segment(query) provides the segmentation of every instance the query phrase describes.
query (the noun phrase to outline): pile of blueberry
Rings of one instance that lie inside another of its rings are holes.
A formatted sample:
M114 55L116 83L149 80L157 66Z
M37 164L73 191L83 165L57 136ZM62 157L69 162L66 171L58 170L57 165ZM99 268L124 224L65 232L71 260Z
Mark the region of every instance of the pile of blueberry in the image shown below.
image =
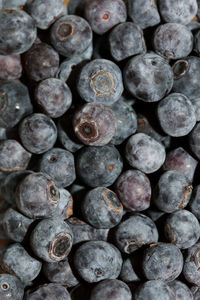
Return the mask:
M200 295L200 67L200 0L53 0L0 0L0 300L200 300Z

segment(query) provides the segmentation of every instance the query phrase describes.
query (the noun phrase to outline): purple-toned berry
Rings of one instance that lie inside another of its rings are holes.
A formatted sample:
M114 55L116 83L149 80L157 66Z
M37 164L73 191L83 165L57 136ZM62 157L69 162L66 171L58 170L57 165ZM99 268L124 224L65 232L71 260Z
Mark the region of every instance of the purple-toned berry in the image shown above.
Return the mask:
M33 45L29 51L25 53L24 60L24 68L28 77L33 80L37 82L55 76L58 70L59 66L59 56L57 52L49 45L45 43L38 42Z
M21 123L19 129L19 133L21 140L22 143L25 148L32 153L37 154L41 154L47 151L52 148L56 141L57 137L57 129L55 124L50 117L47 116L43 114L38 113L34 113L24 119Z
M155 51L160 55L161 55L166 58L171 59L179 59L181 58L189 55L193 48L193 36L191 31L184 25L177 23L165 23L167 24L160 25L155 31L153 40L154 46Z
M51 42L54 47L58 53L66 57L70 58L76 55L80 55L83 52L88 48L92 41L92 31L87 21L79 16L71 15L65 15L56 21L51 28L50 36Z
M115 134L117 126L115 115L111 108L107 107L102 104L96 103L88 103L83 106L80 110L76 112L73 119L73 123L74 131L77 136L84 144L92 146L103 146L109 143Z
M115 186L115 190L119 198L119 199L126 208L132 211L141 211L146 209L150 206L151 192L151 185L149 180L147 176L143 173L139 171L135 170L128 170L121 174L118 178Z
M125 156L129 164L133 167L138 169L143 172L148 174L157 171L163 164L165 160L166 155L164 146L146 134L141 133L137 133L137 134L131 136L128 140L126 144L125 152Z
M33 173L26 176L20 183L17 189L16 203L19 210L26 216L30 218L46 218L50 217L56 211L60 198L59 189L51 179L50 177L45 174L41 173Z
M86 3L85 8L85 16L88 21L90 24L92 29L95 33L100 34L100 35L105 33L118 24L126 21L127 15L125 3L121 0L90 0Z
M7 140L0 141L0 171L5 172L12 172L26 169L31 158L31 153L30 153L23 148L16 140L6 139Z
M178 93L172 93L160 101L157 111L159 121L162 128L165 133L173 137L179 137L187 135L194 127L196 123L196 117L194 108L191 102L187 97L182 94Z
M9 56L0 55L0 79L4 79L2 80L8 79L6 80L18 79L21 77L22 73L22 66L21 62L20 55L7 55Z

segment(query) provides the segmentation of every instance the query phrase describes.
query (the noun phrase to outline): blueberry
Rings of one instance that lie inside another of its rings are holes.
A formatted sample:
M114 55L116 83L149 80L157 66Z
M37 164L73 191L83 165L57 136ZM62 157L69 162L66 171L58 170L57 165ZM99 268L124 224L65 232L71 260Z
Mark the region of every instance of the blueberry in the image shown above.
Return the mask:
M167 240L182 249L186 249L194 245L198 240L200 236L200 226L198 221L194 215L190 212L186 210L177 210L169 215L166 220L165 225L165 235Z
M158 232L156 226L152 220L148 217L142 214L136 213L135 213L129 217L124 221L121 222L117 227L115 233L115 241L118 248L123 252L129 254L135 251L144 245L147 245L152 243L156 243L158 240Z
M200 52L200 30L198 30L195 35L194 38L194 50L199 56Z
M49 78L39 83L35 91L35 100L42 110L46 114L53 118L57 118L61 116L68 110L71 105L72 101L72 95L70 90L68 86L62 80L55 78Z
M151 192L151 185L149 180L147 176L143 173L139 171L135 170L127 170L118 177L115 187L115 190L119 198L119 199L126 208L132 211L141 211L146 209L150 206Z
M143 172L148 174L157 171L163 164L165 160L166 155L164 146L160 143L146 134L141 133L137 133L137 134L131 136L128 140L126 144L125 151L125 156L129 164L133 167L138 169Z
M98 103L87 103L78 110L75 114L73 120L73 125L74 131L76 135L84 144L92 146L103 146L109 143L115 134L117 126L117 122L114 113L111 108L107 107L102 104Z
M91 187L95 187L102 186L106 187L112 185L118 177L122 171L123 165L122 159L119 152L114 146L107 145L102 147L85 147L82 149L77 157L76 164L76 168L77 174L82 181L87 185Z
M198 220L200 220L200 185L197 185L194 189L192 193L192 195L191 199L189 203L189 208L191 212L195 215Z
M66 259L59 262L51 262L53 263L47 262L43 263L43 272L45 276L50 282L65 285L63 286L71 287L76 286L79 282L75 275L74 275L71 267L70 264L67 259Z
M173 23L188 24L195 16L197 12L197 1L195 0L184 1L184 0L179 1L167 0L159 0L159 10L161 15L163 19L166 23Z
M50 219L43 220L38 223L32 232L30 239L30 244L32 249L37 256L44 261L49 262L57 262L65 259L71 250L72 245L73 241L73 235L71 230L68 224L59 218L48 218Z
M9 274L0 274L0 296L1 300L7 300L12 299L19 300L23 300L24 291L24 287L20 280L14 276Z
M3 56L5 55L0 55L0 79L4 79L9 80L18 79L21 77L22 73L22 66L21 62L20 55L11 55Z
M2 221L4 230L8 237L12 240L16 242L22 242L27 232L29 227L33 221L33 219L30 219L21 214L15 210L11 208L9 208L4 214L3 219Z
M52 148L56 141L57 137L57 129L54 122L51 119L51 118L43 114L38 113L34 113L25 118L21 123L19 129L19 133L23 146L29 151L35 154L41 154L47 151Z
M197 286L192 286L191 291L193 295L193 300L199 300L200 298L200 288Z
M85 7L85 17L88 21L90 24L92 29L95 33L100 34L100 35L105 33L118 24L126 21L127 15L125 3L121 0L109 0L111 1L103 0L90 0L86 2Z
M198 122L195 126L191 132L189 136L189 145L191 149L198 159L200 159L200 150L199 146L200 138L200 123Z
M73 154L66 150L59 148L52 148L52 149L44 153L41 158L39 164L39 171L48 174L54 181L58 187L64 187L68 186L72 184L76 177L75 171L74 158Z
M132 294L127 284L119 280L115 279L106 279L97 284L92 290L90 298L92 300L102 300L100 299L109 300L119 300L123 299L132 300Z
M109 106L111 105L119 99L123 91L123 85L121 71L117 65L110 60L102 59L95 59L85 65L81 70L77 80L77 88L78 92L83 99L88 102L97 102Z
M152 219L152 221L156 222L159 221L160 218L163 218L161 217L165 215L165 213L164 212L157 209L153 207L145 211L145 214Z
M190 56L183 59L176 61L172 68L173 68L174 77L173 92L181 93L188 97L191 101L191 102L199 97L200 82L195 78L199 78L200 74L199 67L200 69L200 58L198 57Z
M56 210L60 198L59 189L51 179L50 177L45 174L41 173L32 173L34 174L27 175L20 183L17 189L16 203L19 210L26 216L30 218L47 218L51 216Z
M0 81L0 126L6 128L11 128L18 124L21 119L26 116L32 113L33 108L30 99L28 89L26 86L18 81L4 80L6 81Z
M104 279L115 279L119 276L121 269L122 264L122 260L121 255L118 249L113 245L107 242L101 241L89 241L80 246L75 253L74 262L76 269L81 277L86 281L91 283L94 282L98 282Z
M127 103L125 99L121 97L120 99L111 106L111 108L115 115L117 122L117 127L116 132L114 136L111 141L112 144L117 145L121 144L123 141L131 135L135 133L137 128L137 117L135 112L131 105Z
M111 32L109 36L109 41L110 51L112 56L116 61L120 61L131 56L139 54L146 52L146 47L143 35L143 32L139 25L135 24L131 22L125 22L116 26Z
M160 16L157 7L156 2L151 0L137 0L133 1L131 0L127 0L128 6L128 14L132 21L135 23L139 24L143 29L154 26L160 23Z
M180 250L177 246L171 244L165 243L159 243L151 246L145 251L143 259L143 271L145 275L148 280L157 280L159 279L165 281L172 281L176 279L180 274L182 272L183 264L183 258L182 254Z
M21 10L10 9L0 10L1 27L0 32L0 54L5 55L21 54L28 50L34 42L36 38L36 28L33 20L25 11Z
M172 93L166 97L159 103L157 111L159 121L162 128L165 133L173 137L178 137L187 135L193 128L195 126L196 122L195 110L191 102L187 97L182 94L178 93Z
M69 118L64 117L59 119L57 125L58 135L58 139L62 146L67 150L74 153L83 147L83 144L78 139L75 135L74 131L72 129L72 123L71 116L67 117Z
M91 43L92 39L92 31L89 25L86 20L78 16L72 15L65 15L56 21L51 28L50 35L51 42L54 47L58 53L66 57L71 58L72 56L79 55L87 49Z
M14 9L12 8L19 9L24 9L25 4L26 6L27 0L2 0L2 8L7 9Z
M109 230L110 229L97 229L81 220L75 217L72 217L68 219L67 222L71 229L73 233L74 238L73 239L73 245L83 242L93 240L107 241Z
M45 29L49 28L51 24L55 22L55 20L64 15L67 13L67 7L64 0L59 0L55 1L47 0L45 2L42 0L35 0L33 1L29 1L27 4L26 8L28 12L34 20L36 24L37 27L41 29Z
M200 275L199 271L200 265L199 259L200 253L200 244L198 243L197 243L191 247L188 250L187 248L187 252L185 256L184 266L183 270L183 274L185 278L187 281L188 282L195 285L200 285Z
M169 283L170 288L173 290L173 291L175 295L175 300L193 300L193 297L192 293L187 285L180 281L176 280Z
M55 76L58 70L59 66L59 56L57 52L49 45L45 43L39 42L37 43L36 43L28 50L24 56L24 68L26 73L29 78L37 82Z
M196 160L186 151L181 147L177 147L179 148L176 148L167 153L165 162L163 166L163 170L167 171L174 170L178 171L185 175L190 181L192 181L194 176L195 170L197 166L197 160Z
M37 260L29 255L25 249L18 243L15 243L10 246L9 245L3 254L1 260L1 268L7 272L19 278L22 282L26 282L31 281L37 277L40 272L42 265L42 263Z
M123 282L130 283L136 283L136 284L140 282L141 280L137 273L137 271L134 264L135 262L137 263L132 254L132 256L125 259L124 260L122 266L121 272L120 274L120 278ZM133 252L136 253L138 252Z
M166 147L164 148L169 148L171 143L171 137L167 135L162 134L164 133L158 133L160 132L156 131L154 127L153 128L151 123L150 125L149 119L144 115L140 113L138 114L137 115L137 124L138 122L137 128L137 132L140 133L144 133L150 136L156 140L161 143Z
M54 213L54 216L58 216L60 218L64 220L68 219L72 214L73 216L73 199L71 195L66 189L62 188L60 188L59 191L60 196L60 200L59 200L58 204Z
M169 93L172 88L173 84L173 73L171 68L167 61L158 55L152 52L148 53L139 55L130 59L126 65L124 71L124 82L126 87L132 95L141 100L145 102L155 102L160 100Z
M177 23L167 23L162 25L161 25L155 30L154 35L153 42L155 51L160 55L161 55L166 58L171 59L177 59L182 58L189 55L192 50L193 46L193 36L191 31L184 25Z
M25 300L52 300L56 299L63 300L71 300L71 299L70 295L65 287L59 284L49 283L51 284L46 284L38 286L37 288L32 291L31 290L27 291Z
M151 300L155 299L164 300L173 300L175 299L175 295L172 289L164 282L160 280L151 280L142 284L137 288L135 293L134 296L134 300Z
M98 187L89 191L86 195L82 204L82 212L87 222L93 226L97 228L111 228L119 224L123 215L123 206L114 192L107 188L102 187Z
M192 187L191 182L183 173L176 171L172 170L174 171L167 171L162 174L159 179L156 189L154 197L154 202L158 209L165 212L170 213L175 211L179 209L182 209L186 207L190 199L192 192Z

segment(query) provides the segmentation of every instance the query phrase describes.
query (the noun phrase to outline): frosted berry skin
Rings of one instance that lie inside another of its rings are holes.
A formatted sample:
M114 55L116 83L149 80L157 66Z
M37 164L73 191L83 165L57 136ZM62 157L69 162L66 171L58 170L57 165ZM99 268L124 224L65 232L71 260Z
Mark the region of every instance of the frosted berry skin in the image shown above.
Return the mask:
M195 285L200 285L200 277L199 270L200 264L199 260L200 252L200 244L198 243L187 249L187 251L185 257L184 265L183 270L183 274L185 278L187 281L188 282Z
M20 55L10 55L4 56L6 55L0 55L0 79L4 79L2 80L8 79L6 80L18 79L21 77L22 73L22 66L21 62Z
M191 132L189 136L189 145L192 151L196 156L199 160L200 158L200 150L199 146L200 138L200 123L198 122L195 126Z
M49 283L47 284L41 285L32 291L32 290L26 292L26 300L36 300L45 299L52 300L56 299L63 300L71 300L70 294L69 293L65 287L59 284Z
M158 239L158 232L156 226L152 220L148 217L142 214L136 213L135 213L129 217L124 221L123 221L116 227L115 236L115 243L118 248L124 253L130 254L131 253L135 251L141 247L148 244L157 243Z
M126 65L124 69L124 82L126 87L132 95L136 97L136 98L145 102L155 102L160 100L170 92L172 88L173 84L173 74L172 69L166 60L151 51L150 53L139 55L130 59Z
M123 299L132 300L132 294L130 289L127 284L119 280L115 279L106 279L108 280L103 280L103 281L99 283L92 289L90 299L93 300L109 299L112 300L119 300Z
M163 164L165 160L166 155L164 146L160 143L146 134L141 133L137 133L137 134L131 136L128 140L126 144L125 151L125 156L128 162L132 167L136 168L145 173L148 174L152 173L158 170Z
M20 124L19 131L19 135L22 143L25 148L30 152L36 154L41 154L47 151L52 148L56 141L57 137L57 129L55 124L51 118L43 114L38 113L34 113L25 118Z
M16 202L18 209L26 216L30 218L47 218L51 216L57 208L60 197L58 188L55 184L50 177L45 174L41 173L34 173L26 176L20 183L17 189Z
M171 244L165 243L158 243L157 245L153 245L151 246L145 251L142 264L143 266L143 271L145 275L148 280L157 280L159 279L167 282L172 281L178 277L182 271L183 265L183 256L180 250L177 246Z
M109 60L103 59L95 59L85 65L81 70L78 77L77 82L77 88L78 92L83 99L87 102L97 102L109 106L119 99L123 91L123 86L121 70L119 68L116 64Z
M75 276L68 261L68 259L66 259L59 262L55 262L51 263L47 262L43 263L43 273L48 280L53 283L61 284L67 287L71 287L76 286L79 282L77 278Z
M158 209L165 212L170 213L175 211L179 209L182 209L186 207L190 199L192 192L192 186L191 182L183 173L176 171L172 170L174 171L167 171L163 173L159 179L158 183L156 187L154 198L154 202Z
M189 203L189 210L195 215L198 220L200 220L200 185L197 185L194 189L192 193L191 199Z
M42 263L37 260L29 255L27 251L18 243L14 243L7 248L3 254L1 260L1 268L12 275L14 275L20 279L21 281L26 283L35 279L41 271Z
M1 0L0 3L3 3L0 5L0 9L2 4L2 8L7 9L14 9L12 8L19 9L24 9L24 7L27 2L27 0Z
M137 268L137 264L139 260L135 259L134 254L132 254L131 257L129 257L123 260L123 263L120 275L120 277L119 277L123 282L128 283L134 283L138 284L141 280L138 275L137 273L138 273L136 268ZM137 253L136 251L135 253ZM136 263L136 267L135 266Z
M125 99L121 98L111 106L111 108L115 115L117 122L117 127L116 132L114 136L111 141L112 144L117 145L121 144L125 139L136 132L137 126L137 116L134 109L132 107L129 103L127 103Z
M74 260L74 264L79 275L86 281L90 283L94 282L98 282L105 279L116 279L119 275L121 270L122 262L122 258L119 250L113 245L107 242L103 241L89 241L80 246L75 253Z
M122 159L119 152L114 146L107 145L102 147L84 147L78 155L76 162L76 170L77 174L82 181L87 185L91 187L95 187L102 186L106 187L112 185L118 177L122 171L123 165Z
M40 82L35 91L35 100L39 105L43 112L53 118L57 118L61 116L68 110L71 105L72 101L72 95L70 90L67 84L60 80L56 78L49 78L45 80L41 82Z
M172 93L163 99L159 104L157 109L157 113L160 124L164 132L169 135L173 137L179 137L187 135L194 127L196 123L196 117L194 108L191 102L187 97L182 94L178 93Z
M0 104L1 102L0 109L0 126L4 128L11 128L18 124L21 119L26 116L33 112L33 108L30 100L28 88L23 84L21 82L10 80L0 81Z
M21 146L16 140L6 139L7 140L0 141L0 170L3 172L12 172L26 169L30 160L32 155Z
M179 59L185 57L189 55L193 48L193 36L191 31L184 25L176 23L167 23L162 25L161 25L155 30L154 35L153 41L155 52L160 55L166 58L171 59Z
M67 7L63 0L54 1L48 0L44 1L40 0L35 0L37 1L29 1L26 6L27 11L34 20L37 27L41 29L46 29L60 17L66 14L67 14Z
M177 210L169 215L166 220L164 230L165 228L165 235L167 240L182 249L186 249L193 246L198 240L200 236L200 226L198 221L196 217L190 212L186 210Z
M59 54L49 45L45 43L37 42L39 43L36 43L25 53L24 58L24 68L26 73L29 78L37 82L51 77L54 77L59 67Z
M143 32L139 25L137 25L131 22L125 22L118 25L113 29L109 35L108 42L109 40L110 51L112 56L116 61L120 61L131 56L139 54L146 52L146 47L143 35Z
M176 61L172 68L173 68L174 78L174 82L173 86L172 91L177 93L181 93L188 97L191 102L199 97L200 82L194 79L199 78L200 74L200 58L198 57L190 56L183 59Z
M149 180L147 176L143 173L139 171L135 170L128 170L121 174L118 178L115 185L115 190L120 200L124 206L128 209L132 211L141 211L146 209L150 206L151 192L151 185Z
M105 33L111 29L111 28L120 23L125 22L127 17L127 13L125 3L121 0L109 0L111 1L103 0L91 0L86 3L84 11L85 15L85 17L88 21L89 22L91 27L94 32L101 35Z
M50 36L51 42L53 46L59 54L65 57L70 58L76 55L80 55L83 52L88 48L92 41L92 31L88 22L84 19L78 16L72 15L65 15L57 20L51 27Z
M175 295L175 300L193 300L193 296L192 293L189 288L186 284L178 280L174 280L174 281L168 283L168 284L173 291Z
M165 162L163 166L163 170L167 171L174 170L181 172L183 174L192 182L194 176L195 170L197 166L197 160L193 158L190 154L181 147L179 147L167 153Z
M68 224L59 218L52 218L43 220L38 223L34 229L31 234L30 240L30 244L32 249L37 256L44 261L49 262L58 262L65 259L71 250L72 245L73 241L73 235L71 230Z
M191 289L191 290L193 297L194 300L198 300L200 296L200 288L199 287L195 285L196 286L192 286Z
M0 54L5 55L22 54L30 48L34 42L36 38L36 29L34 21L25 11L21 10L10 9L0 10L1 27L0 38Z
M0 296L1 300L7 300L12 299L19 300L23 300L24 291L24 287L22 283L19 279L12 275L2 273L4 274L0 274Z
M48 151L44 153L40 160L39 165L39 171L48 174L54 181L59 188L65 187L71 185L74 181L76 179L74 157L72 153L66 150L59 148L53 148Z
M152 280L148 281L145 281L147 282L141 284L136 290L134 294L134 300L150 300L154 299L167 300L173 300L175 299L175 295L173 291L168 285L168 284L164 282L161 280Z
M107 107L102 104L96 103L87 103L79 110L74 114L73 123L74 132L81 142L86 145L95 146L103 146L109 143L115 134L117 126L117 122L114 113L111 108Z
M119 224L123 215L123 206L114 192L109 189L102 187L97 187L97 188L90 190L86 195L82 204L82 212L86 221L96 228L111 228Z
M182 1L164 0L160 0L158 1L159 5L159 10L163 20L167 23L178 23L186 25L186 24L190 23L195 16L197 12L197 8L198 8L196 0L191 0L187 1L183 0Z
M200 52L200 30L198 30L195 35L194 38L194 50L199 56Z
M110 229L100 229L96 228L81 220L75 217L72 217L68 219L67 222L71 229L73 233L74 238L73 239L73 245L75 245L82 242L94 240L105 241L107 241L109 230Z
M60 199L58 203L57 207L54 213L54 216L64 220L68 219L72 214L73 216L73 199L71 195L66 189L62 188L60 188L59 191L60 195Z
M11 208L9 208L4 214L3 219L2 221L4 230L7 236L12 240L16 242L22 242L27 232L30 225L33 221L33 219L30 219L21 214L17 211Z

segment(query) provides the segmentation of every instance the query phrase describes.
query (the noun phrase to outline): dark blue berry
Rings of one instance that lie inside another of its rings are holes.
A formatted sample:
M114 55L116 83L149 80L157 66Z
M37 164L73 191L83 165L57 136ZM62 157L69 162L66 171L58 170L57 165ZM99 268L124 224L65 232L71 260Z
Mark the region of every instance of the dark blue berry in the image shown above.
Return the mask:
M164 300L173 300L175 299L175 295L172 289L164 282L160 280L150 280L140 285L136 290L134 294L134 300L151 300L155 299Z
M11 299L19 300L23 300L24 291L24 287L22 283L19 279L12 275L8 274L0 274L0 296L1 300L13 300Z
M187 253L185 253L185 258L183 270L183 274L185 278L187 281L188 282L195 285L200 285L200 275L199 271L200 265L199 259L200 253L200 244L198 243L197 243L191 247L188 250L187 248Z
M198 220L200 220L200 185L197 185L194 189L192 193L192 195L191 199L189 203L189 208L191 212L195 215Z
M27 291L25 300L53 300L57 299L62 300L71 300L70 294L69 293L65 287L59 284L49 283L51 284L46 284L39 286L35 289L32 291Z
M191 132L189 136L189 145L191 149L198 159L200 159L200 150L199 146L200 140L200 122L198 122L195 126Z
M193 300L193 296L192 293L189 288L186 284L180 281L176 280L174 281L173 281L169 283L168 283L170 287L173 291L175 295L175 300Z
M21 62L20 55L10 55L4 56L6 55L0 55L0 79L7 80L19 79L21 77L22 73L22 66Z

